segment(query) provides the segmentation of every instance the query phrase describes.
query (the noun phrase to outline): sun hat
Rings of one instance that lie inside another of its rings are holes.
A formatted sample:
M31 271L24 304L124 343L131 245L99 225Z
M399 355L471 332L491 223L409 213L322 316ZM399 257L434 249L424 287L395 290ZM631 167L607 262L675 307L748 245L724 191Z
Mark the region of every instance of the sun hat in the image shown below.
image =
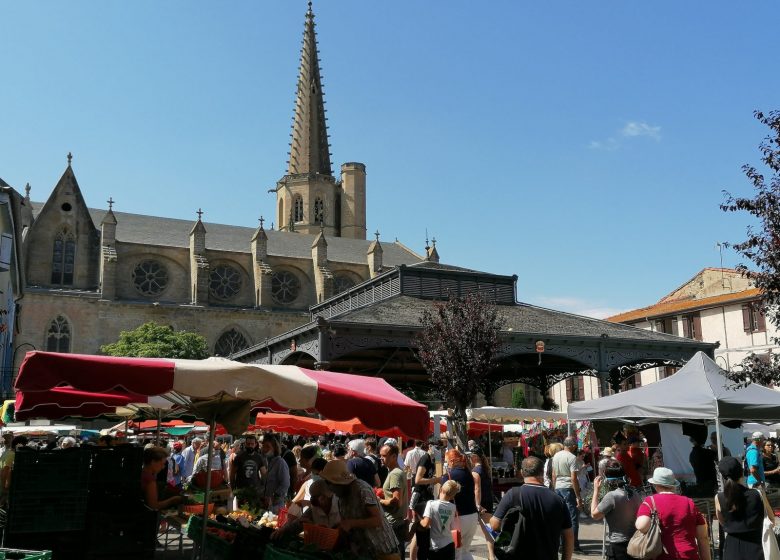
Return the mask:
M333 484L342 485L347 485L351 483L356 479L355 475L349 472L347 466L346 462L339 460L335 460L327 463L320 473L321 478Z
M677 487L680 483L676 479L672 470L665 467L657 467L654 471L652 477L647 481L652 484L669 487Z
M758 431L757 431L752 434L752 440L756 441L757 440L761 440L765 438L764 434L762 432Z

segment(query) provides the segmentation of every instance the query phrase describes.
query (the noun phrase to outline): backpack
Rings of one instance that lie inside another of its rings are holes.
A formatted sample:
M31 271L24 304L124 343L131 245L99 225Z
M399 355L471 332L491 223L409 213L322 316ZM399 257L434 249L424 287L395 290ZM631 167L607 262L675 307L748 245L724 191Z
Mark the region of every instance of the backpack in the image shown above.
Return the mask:
M526 520L521 506L516 506L509 509L502 519L500 531L495 541L494 550L496 560L515 560L521 556L521 552L527 531Z

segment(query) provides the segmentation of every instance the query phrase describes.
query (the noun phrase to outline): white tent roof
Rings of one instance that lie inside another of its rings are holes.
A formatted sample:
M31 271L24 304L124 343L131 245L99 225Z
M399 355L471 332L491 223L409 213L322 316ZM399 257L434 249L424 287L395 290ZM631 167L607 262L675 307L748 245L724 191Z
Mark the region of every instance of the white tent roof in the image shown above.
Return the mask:
M710 357L699 351L687 364L671 377L639 388L598 399L570 404L568 408L569 420L621 419L626 420L653 419L704 419L770 421L780 421L780 392L754 384L739 389L727 378L725 373Z
M467 414L468 420L497 423L500 424L514 424L524 422L531 422L546 421L550 422L567 419L567 413L534 409L489 407L482 407L474 409L468 409Z

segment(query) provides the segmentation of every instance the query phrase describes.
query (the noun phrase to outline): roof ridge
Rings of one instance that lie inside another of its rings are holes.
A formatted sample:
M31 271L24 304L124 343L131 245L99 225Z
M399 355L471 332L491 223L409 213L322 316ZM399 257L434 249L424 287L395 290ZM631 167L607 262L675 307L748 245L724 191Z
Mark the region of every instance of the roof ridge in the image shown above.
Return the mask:
M643 318L639 313L643 311L650 311L654 308L660 309L666 307L673 308L668 311L673 311L692 310L698 308L703 308L715 303L723 303L745 299L760 294L760 288L749 288L736 292L731 292L724 294L715 295L697 299L690 299L672 300L664 302L659 302L652 305L620 313L606 318L607 321L614 322L620 322ZM662 316L663 312L655 315L647 315L646 318Z

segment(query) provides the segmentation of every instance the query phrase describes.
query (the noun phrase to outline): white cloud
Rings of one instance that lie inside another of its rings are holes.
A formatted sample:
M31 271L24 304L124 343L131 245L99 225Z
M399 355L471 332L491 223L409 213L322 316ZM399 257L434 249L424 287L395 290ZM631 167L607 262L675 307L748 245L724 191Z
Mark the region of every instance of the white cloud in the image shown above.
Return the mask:
M631 137L648 136L660 142L661 135L660 137L661 126L653 126L643 122L630 121L626 123L621 132L624 137Z
M612 151L618 150L624 142L634 138L645 137L653 138L657 142L661 140L661 127L652 125L642 121L628 121L616 134L603 140L593 140L589 142L588 147L595 150Z
M603 319L623 312L625 309L615 307L611 307L602 301L590 301L575 297L557 296L542 296L535 299L532 303L544 307L599 319Z

